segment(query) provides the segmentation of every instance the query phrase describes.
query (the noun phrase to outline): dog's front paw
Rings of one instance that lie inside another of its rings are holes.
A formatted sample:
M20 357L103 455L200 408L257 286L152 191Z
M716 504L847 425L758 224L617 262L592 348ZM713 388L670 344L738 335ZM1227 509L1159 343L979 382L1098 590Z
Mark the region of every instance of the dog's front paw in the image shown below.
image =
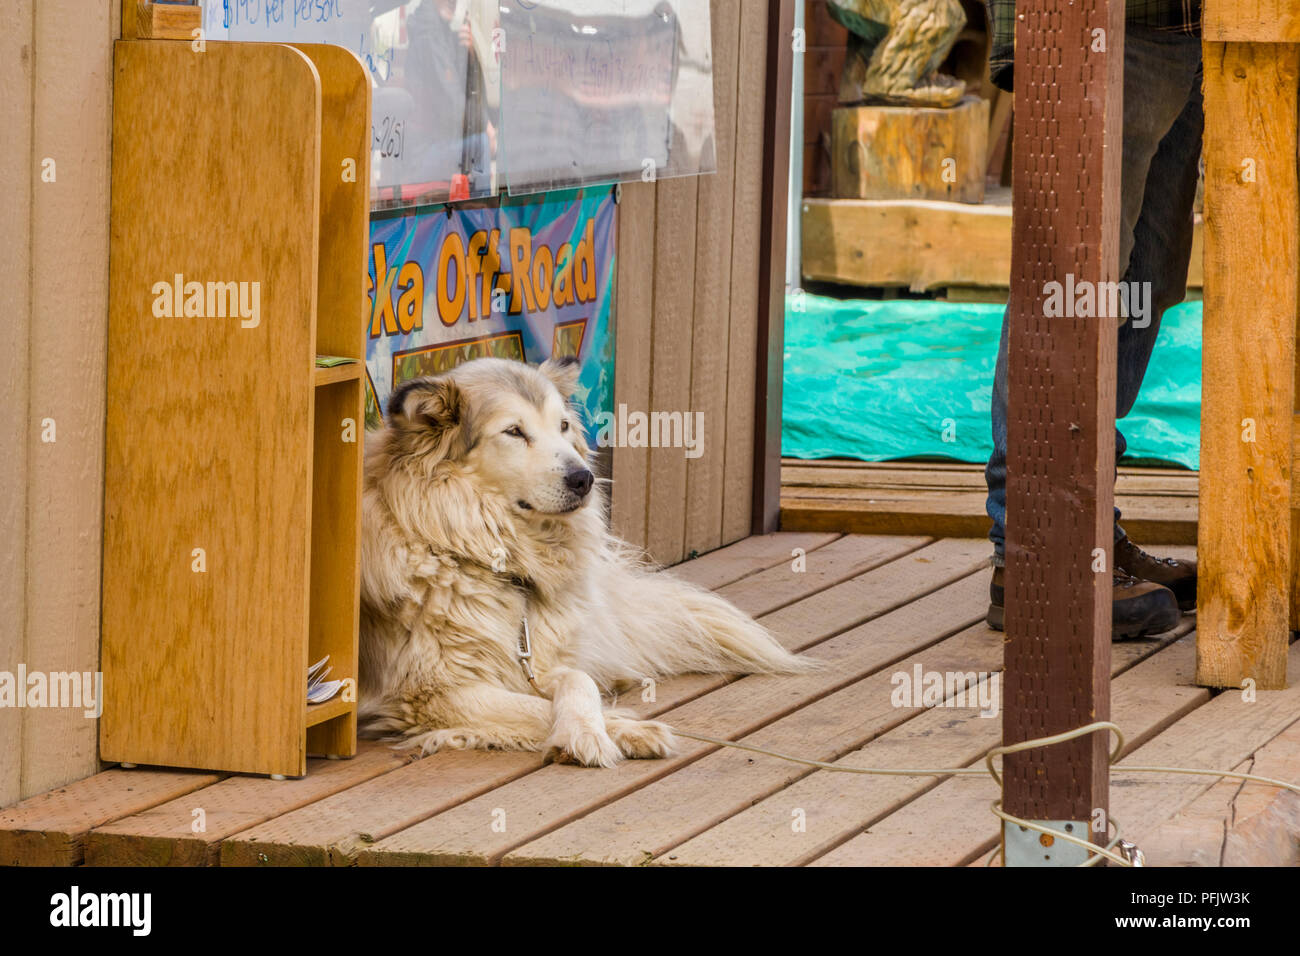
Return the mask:
M603 727L587 721L575 721L558 722L544 746L547 760L558 763L575 763L587 766L612 767L620 760L620 750Z
M640 720L617 716L606 716L606 729L624 756L631 758L661 758L676 753L677 739L668 725L655 720Z
M408 736L394 746L396 750L418 748L424 757L441 751L451 750L472 749L479 745L477 736L467 729L459 728L433 730Z

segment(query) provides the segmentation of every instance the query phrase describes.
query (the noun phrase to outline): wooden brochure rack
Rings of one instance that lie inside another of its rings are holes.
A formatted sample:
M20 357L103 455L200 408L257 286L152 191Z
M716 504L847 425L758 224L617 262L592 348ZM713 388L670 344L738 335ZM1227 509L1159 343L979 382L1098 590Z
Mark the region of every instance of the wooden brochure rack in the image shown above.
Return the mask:
M297 776L305 773L307 752L348 757L355 753L365 293L371 87L362 63L344 47L127 39L115 51L103 604L101 757L110 761ZM352 679L341 694L320 706L305 703L307 667L328 653L334 679ZM352 363L318 369L317 354L349 357Z

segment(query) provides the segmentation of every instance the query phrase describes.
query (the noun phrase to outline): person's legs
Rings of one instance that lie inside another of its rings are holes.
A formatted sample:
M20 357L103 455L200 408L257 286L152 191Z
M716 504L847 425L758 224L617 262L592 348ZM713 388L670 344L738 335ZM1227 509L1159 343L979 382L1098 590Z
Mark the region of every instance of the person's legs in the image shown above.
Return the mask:
M1154 345L1162 311L1183 298L1192 237L1192 210L1200 152L1201 116L1200 39L1130 27L1125 37L1125 93L1121 190L1120 263L1125 281L1150 282L1149 315L1128 320L1119 330L1117 366L1117 418L1123 418L1133 407ZM988 491L986 509L993 522L989 537L994 546L994 566L1004 564L1006 504L1007 365L1008 329L1004 313L992 395L991 420L994 449L986 468ZM1117 462L1127 446L1117 427ZM1121 537L1116 509L1116 538Z
M1158 334L1161 319L1165 310L1184 300L1194 232L1193 217L1203 125L1200 59L1192 79L1192 94L1171 129L1165 134L1149 164L1147 193L1159 201L1145 201L1135 225L1125 282L1150 283L1143 295L1150 314L1128 319L1118 330L1116 419L1123 419L1135 404ZM1126 450L1126 440L1116 425L1116 463ZM1116 507L1116 540L1121 539L1120 512Z

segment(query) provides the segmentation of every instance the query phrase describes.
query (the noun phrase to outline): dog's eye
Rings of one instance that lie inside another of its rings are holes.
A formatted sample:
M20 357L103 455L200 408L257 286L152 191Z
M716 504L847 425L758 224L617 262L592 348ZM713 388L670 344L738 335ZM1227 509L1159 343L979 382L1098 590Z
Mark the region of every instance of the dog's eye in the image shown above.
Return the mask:
M570 429L570 424L568 420L563 420L561 424L561 432L566 432Z
M522 439L526 439L526 436L519 425L515 425L505 430L504 434L505 434Z

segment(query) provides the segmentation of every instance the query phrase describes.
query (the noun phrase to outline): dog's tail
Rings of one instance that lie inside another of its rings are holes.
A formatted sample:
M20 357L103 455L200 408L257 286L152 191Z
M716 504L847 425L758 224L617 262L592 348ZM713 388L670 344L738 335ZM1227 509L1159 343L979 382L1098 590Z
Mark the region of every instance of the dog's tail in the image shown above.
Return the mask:
M818 668L817 661L795 655L786 649L761 625L716 594L662 572L658 573L624 565L624 586L608 597L617 609L624 642L632 648L642 673L664 675L692 672L715 673L808 673Z

